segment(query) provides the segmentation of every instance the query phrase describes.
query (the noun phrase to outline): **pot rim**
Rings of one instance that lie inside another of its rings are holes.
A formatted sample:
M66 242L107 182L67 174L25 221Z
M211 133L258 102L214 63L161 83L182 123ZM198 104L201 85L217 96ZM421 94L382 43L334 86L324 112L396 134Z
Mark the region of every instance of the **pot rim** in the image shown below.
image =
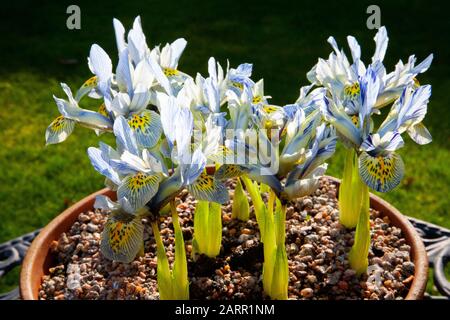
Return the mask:
M43 275L48 274L48 270L52 263L52 255L50 252L50 247L51 243L59 238L60 234L70 229L80 213L92 209L97 195L105 195L110 197L114 200L116 197L116 193L108 188L104 188L84 198L65 210L44 227L32 243L25 256L21 269L19 286L22 299L27 300L38 300L38 294ZM428 259L424 244L412 225L397 209L384 200L370 192L370 207L381 212L382 215L388 215L392 224L400 228L407 242L411 247L411 258L415 265L414 278L405 300L414 300L421 299L425 291L428 278ZM339 187L340 180L330 176L324 176Z

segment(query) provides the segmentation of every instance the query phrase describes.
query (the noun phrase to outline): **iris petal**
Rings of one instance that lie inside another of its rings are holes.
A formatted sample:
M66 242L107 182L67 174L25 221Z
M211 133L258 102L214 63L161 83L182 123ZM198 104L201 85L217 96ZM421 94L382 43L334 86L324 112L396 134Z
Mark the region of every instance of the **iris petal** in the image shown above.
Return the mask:
M229 164L223 164L215 173L215 178L221 180L225 180L238 177L248 172L248 169L244 167L239 165Z
M140 217L137 216L121 214L121 217L110 216L105 224L101 239L101 252L106 258L126 263L133 261L141 248L143 244L143 230L144 228Z
M204 172L198 178L195 182L187 187L188 189L197 200L211 201L219 203L224 203L228 201L229 197L227 189L219 180L208 174Z
M89 93L96 88L98 84L98 80L97 76L92 76L92 77L86 80L78 90L76 93L75 98L76 101L80 101L82 97Z
M130 128L134 131L137 141L140 145L144 147L149 148L153 147L158 141L160 137L162 132L162 128L161 124L160 117L156 112L147 110L139 114L132 116L128 121Z
M404 174L404 164L402 158L397 153L389 153L389 155L373 157L364 151L359 158L359 172L362 179L370 188L380 192L386 192L391 190L399 184Z
M62 142L67 139L68 136L73 132L75 125L75 121L66 118L62 116L59 116L55 119L54 119L48 127L45 134L46 138L46 145L52 144L56 144Z
M158 190L159 184L161 180L161 174L155 174L151 175L138 172L138 173L129 175L123 179L119 187L117 192L118 198L126 198L128 201L128 203L124 209L128 212L133 213L144 206L148 202L151 200Z

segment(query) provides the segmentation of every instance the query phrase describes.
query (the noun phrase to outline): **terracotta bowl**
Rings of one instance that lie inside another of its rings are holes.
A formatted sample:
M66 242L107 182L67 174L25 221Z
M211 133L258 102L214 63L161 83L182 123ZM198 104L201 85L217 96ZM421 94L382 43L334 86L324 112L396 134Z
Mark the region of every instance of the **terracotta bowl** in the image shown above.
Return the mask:
M40 233L32 243L27 253L23 262L20 277L20 293L23 300L37 300L39 288L41 284L42 276L48 273L49 268L55 265L54 257L50 251L50 245L54 240L58 240L61 233L68 231L76 220L79 214L93 209L96 195L105 195L111 197L114 201L116 197L116 193L106 188L88 196L67 209L50 222ZM415 265L415 270L414 279L406 299L411 300L421 299L426 287L428 272L428 262L427 255L422 240L408 220L395 208L385 201L371 193L370 198L370 204L372 208L378 211L384 216L388 216L392 224L400 228L405 236L407 244L411 246L411 252L413 261ZM339 185L339 180L333 177L329 177L335 184Z

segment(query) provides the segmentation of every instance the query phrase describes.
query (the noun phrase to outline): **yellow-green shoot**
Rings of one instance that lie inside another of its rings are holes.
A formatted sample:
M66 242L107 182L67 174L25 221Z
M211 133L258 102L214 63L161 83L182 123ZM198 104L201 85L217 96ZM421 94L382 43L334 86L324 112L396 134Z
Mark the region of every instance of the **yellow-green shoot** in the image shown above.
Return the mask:
M361 189L362 203L361 207L355 235L354 244L349 254L349 262L352 269L356 271L357 275L363 274L367 270L368 264L368 254L370 246L370 212L369 214L370 206L369 190L368 186L362 183Z
M252 182L246 175L240 177L246 186L252 200L254 206L254 210L260 231L261 241L264 245L263 283L264 292L272 299L281 300L287 299L289 275L287 255L285 248L285 231L286 205L282 205L274 191L262 183L259 186L257 182ZM261 194L268 190L269 196L267 205L264 203Z
M341 224L350 229L355 228L358 222L359 214L361 210L362 190L364 184L359 176L358 163L358 157L354 149L346 149L346 157L344 167L344 172L339 189L339 204L340 214L339 218Z
M246 193L244 191L240 178L237 178L232 207L232 219L236 219L246 222L249 218L249 208L250 210L249 204Z
M194 257L198 254L204 254L210 258L214 258L219 255L221 246L222 234L222 216L221 205L215 202L203 201L198 201L194 215L193 255Z
M183 236L179 223L178 214L176 210L175 204L172 200L171 205L172 220L175 234L175 259L173 265L173 269L171 272L164 245L161 238L157 222L155 221L152 222L152 227L157 247L157 273L158 289L161 300L189 300L189 285L187 267L187 261Z

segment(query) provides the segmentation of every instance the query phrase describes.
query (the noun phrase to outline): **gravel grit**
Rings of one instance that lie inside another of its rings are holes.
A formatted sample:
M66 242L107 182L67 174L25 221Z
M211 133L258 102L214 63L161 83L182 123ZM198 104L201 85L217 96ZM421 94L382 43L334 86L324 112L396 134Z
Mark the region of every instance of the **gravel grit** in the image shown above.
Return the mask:
M372 240L367 274L357 277L348 264L347 255L353 242L354 231L348 231L339 224L336 194L336 185L322 177L320 186L313 195L301 198L291 202L287 209L286 226L286 248L288 255L290 275L288 299L404 299L414 278L414 266L410 256L410 247L406 242L400 229L391 225L388 218L371 209L371 226ZM106 260L99 251L100 235L108 214L99 210L81 213L69 232L63 234L52 245L51 249L55 256L55 264L43 278L39 294L40 299L58 300L67 299L158 299L156 268L156 246L149 223L144 218L145 255L128 264ZM214 260L201 255L195 262L191 259L193 228L193 217L196 201L184 190L178 199L179 203L177 207L185 241L188 260L191 299L267 299L263 292L261 276L263 257L263 251L258 228L254 216L246 222L231 219L231 202L223 205L223 236L221 254ZM173 264L174 250L174 236L171 217L160 217L160 228L169 261ZM234 181L228 181L231 201L233 197Z

